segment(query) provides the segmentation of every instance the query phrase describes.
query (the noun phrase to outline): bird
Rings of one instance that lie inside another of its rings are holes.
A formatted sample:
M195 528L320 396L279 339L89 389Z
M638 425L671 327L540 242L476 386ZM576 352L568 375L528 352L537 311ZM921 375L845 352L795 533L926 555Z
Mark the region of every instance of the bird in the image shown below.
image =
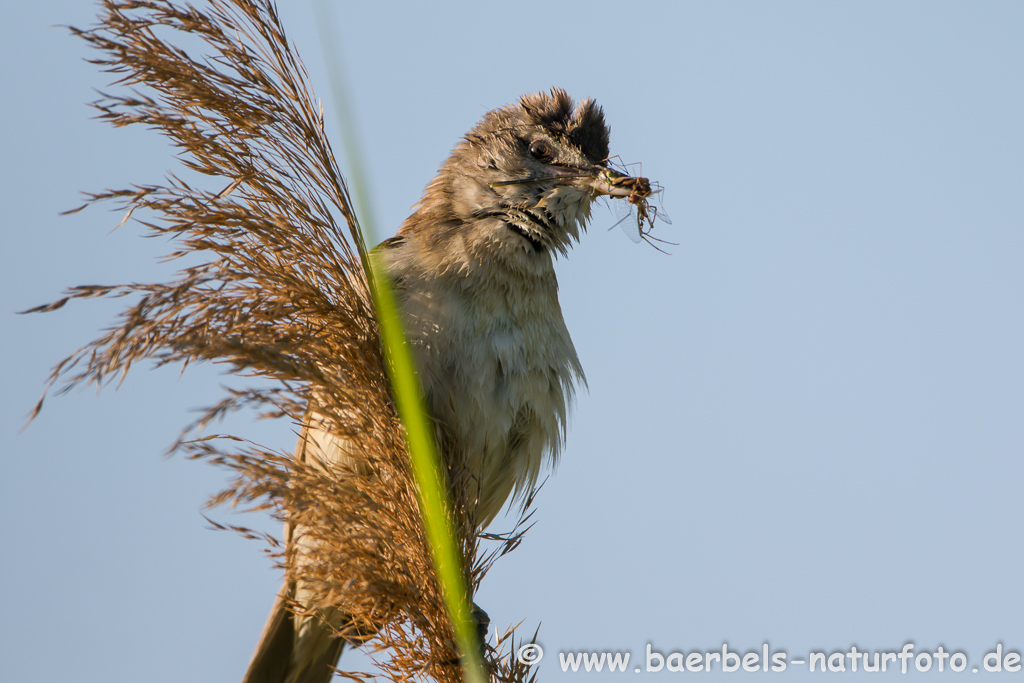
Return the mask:
M517 102L488 112L457 144L395 235L376 248L398 303L408 342L412 350L429 415L438 429L442 458L459 453L471 475L469 498L477 503L477 525L487 527L510 500L519 500L536 485L543 467L555 464L564 445L569 412L575 389L587 381L559 306L555 259L565 255L586 229L593 201L600 196L626 197L632 192L628 177L609 168L609 131L602 108L589 98L576 103L564 89L522 95ZM345 616L327 608L318 617L295 615L288 604L308 605L309 591L301 585L285 583L274 606L242 683L324 683L330 678L347 640L336 633ZM339 464L351 461L350 449L311 405L296 449L295 460ZM286 530L287 543L303 543L301 528Z

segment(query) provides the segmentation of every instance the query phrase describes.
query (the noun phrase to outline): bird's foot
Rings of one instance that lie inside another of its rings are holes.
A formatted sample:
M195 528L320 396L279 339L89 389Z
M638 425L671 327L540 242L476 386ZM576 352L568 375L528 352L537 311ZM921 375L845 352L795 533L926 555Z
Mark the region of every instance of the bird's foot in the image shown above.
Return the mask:
M473 603L471 615L475 625L478 638L482 646L486 643L487 634L489 630L490 622L489 615L481 608L477 604Z

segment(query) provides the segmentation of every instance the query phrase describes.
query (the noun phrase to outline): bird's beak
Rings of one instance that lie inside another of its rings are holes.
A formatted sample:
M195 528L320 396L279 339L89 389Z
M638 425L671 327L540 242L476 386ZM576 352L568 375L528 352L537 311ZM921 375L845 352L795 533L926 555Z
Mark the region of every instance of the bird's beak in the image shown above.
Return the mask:
M629 176L612 169L603 168L589 179L587 184L597 195L605 195L620 198L632 196L647 197L652 193L650 181L646 178Z
M563 167L551 167L554 172L550 175L527 179L499 181L488 183L493 188L509 185L516 185L546 182L553 180L571 182L588 188L599 196L646 198L654 193L648 178L628 176L612 169L596 167L588 173L583 169Z

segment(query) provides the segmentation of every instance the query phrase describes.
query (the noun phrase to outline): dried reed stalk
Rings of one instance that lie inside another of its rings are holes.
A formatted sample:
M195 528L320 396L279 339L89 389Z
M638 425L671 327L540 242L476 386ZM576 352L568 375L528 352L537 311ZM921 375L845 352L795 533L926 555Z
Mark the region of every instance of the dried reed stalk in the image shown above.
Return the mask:
M346 186L324 132L323 115L308 85L305 70L286 37L270 0L211 0L203 10L172 1L105 0L98 26L72 32L101 52L92 62L119 76L119 91L93 103L102 119L117 127L138 124L157 129L176 146L186 171L208 177L191 184L173 173L163 184L89 194L87 204L114 199L152 235L173 238L172 259L188 256L199 264L182 268L173 282L72 287L62 299L31 311L53 311L75 298L131 297L118 325L57 365L48 382L63 393L82 383L106 384L141 360L162 364L207 361L228 364L235 374L261 379L257 387L233 390L186 429L175 447L190 456L228 467L235 473L230 486L210 502L267 510L279 519L308 528L317 545L315 561L301 564L275 540L237 526L234 531L264 538L288 577L317 587L317 608L338 607L354 618L348 635L377 634L369 646L387 655L378 658L379 674L394 681L414 679L461 680L450 621L435 575L410 471L403 431L393 403L367 279L367 254ZM357 448L358 465L346 471L299 463L289 454L226 435L196 437L199 429L241 407L302 425L314 396L319 416ZM508 535L483 537L473 522L473 502L461 498L463 473L448 469L452 503L471 594L495 559L518 546L529 515ZM515 643L511 630L485 652L489 672L497 681L532 681L536 673L510 656ZM173 40L200 47L207 56L193 56Z

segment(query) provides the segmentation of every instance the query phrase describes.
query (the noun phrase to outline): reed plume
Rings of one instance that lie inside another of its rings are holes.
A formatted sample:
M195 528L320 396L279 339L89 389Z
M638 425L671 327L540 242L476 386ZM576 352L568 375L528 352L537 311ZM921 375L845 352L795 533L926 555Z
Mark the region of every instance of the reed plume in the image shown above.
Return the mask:
M186 263L169 282L72 287L63 298L31 311L54 311L74 299L109 297L129 300L114 327L55 366L48 385L62 393L82 384L106 385L142 360L159 365L206 361L225 365L234 375L252 379L252 386L232 389L183 431L175 450L231 469L232 481L209 502L267 511L281 521L309 529L316 542L315 561L299 563L280 541L238 526L231 529L264 539L286 576L316 587L316 611L337 608L353 617L344 635L380 653L378 675L391 679L463 680L451 622L435 573L410 467L404 431L396 411L370 287L368 251L324 129L323 112L309 87L307 75L269 0L210 0L202 9L169 0L104 0L98 24L89 30L70 29L99 52L92 62L117 77L116 90L93 104L102 119L115 126L139 125L160 131L177 150L183 168L162 182L88 194L86 204L113 201L149 235L171 238L170 258ZM300 461L278 448L260 446L235 435L205 435L202 430L229 412L248 408L263 416L305 424L312 398L325 425L356 446L353 467L324 467ZM476 529L473 500L465 500L464 472L448 468L451 503L470 598L493 561L516 547L528 526L528 513L509 534L484 536ZM510 656L516 643L512 629L484 651L489 675L500 681L532 681L536 673Z

